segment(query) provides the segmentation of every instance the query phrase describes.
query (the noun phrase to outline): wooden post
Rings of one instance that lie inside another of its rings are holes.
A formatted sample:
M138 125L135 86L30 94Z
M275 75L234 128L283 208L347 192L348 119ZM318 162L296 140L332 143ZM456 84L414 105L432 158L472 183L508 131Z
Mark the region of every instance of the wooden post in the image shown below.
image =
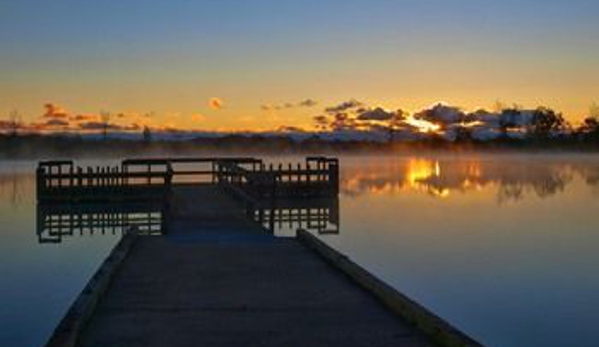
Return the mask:
M334 162L330 162L329 165L329 185L331 185L333 194L338 195L339 191L339 169L338 162L336 161Z
M45 169L40 166L37 167L36 174L37 193L37 197L38 201L44 194L46 189Z
M58 178L57 183L58 181L58 186L59 188L62 187L62 165L59 164L58 167L58 174L57 176Z
M82 169L81 167L77 167L77 184L78 188L81 188L83 184L82 179L83 181L83 174Z
M211 178L213 185L216 181L216 177L215 174L216 176L215 169L215 162L213 161L211 161Z
M71 188L74 186L74 169L73 165L70 165L69 168L69 176L70 174L69 184Z
M93 172L91 167L87 167L87 185L88 187L92 185L92 174Z

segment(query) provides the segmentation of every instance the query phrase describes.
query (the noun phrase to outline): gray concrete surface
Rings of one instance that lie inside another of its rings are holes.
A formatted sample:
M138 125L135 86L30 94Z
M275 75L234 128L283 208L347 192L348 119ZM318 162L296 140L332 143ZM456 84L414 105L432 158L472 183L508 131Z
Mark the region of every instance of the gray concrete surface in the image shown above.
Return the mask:
M168 236L140 237L124 263L118 271L83 335L80 345L86 347L189 346L433 346L428 340L385 308L369 294L310 250L293 239L278 239L262 231L258 226L242 217L227 198L214 191L183 191L176 194L175 200L181 199L170 223ZM184 195L194 196L196 202L190 205Z

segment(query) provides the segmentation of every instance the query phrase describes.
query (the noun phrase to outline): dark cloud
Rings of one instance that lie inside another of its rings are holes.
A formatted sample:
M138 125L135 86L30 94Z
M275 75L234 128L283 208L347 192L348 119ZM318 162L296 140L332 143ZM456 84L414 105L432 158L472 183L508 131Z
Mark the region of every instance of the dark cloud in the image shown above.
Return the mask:
M77 114L79 115L71 116L70 119L71 121L78 122L84 122L95 121L99 120L99 116L94 114Z
M464 122L466 118L465 114L460 108L441 104L438 104L431 108L421 111L415 115L415 118L423 120L446 127L453 124L460 123Z
M365 110L357 115L357 119L363 121L387 121L392 119L397 116L397 112L387 111L380 107L377 108Z
M351 99L351 100L343 102L337 105L325 108L325 112L331 114L332 114L349 111L350 110L359 108L363 106L363 103L360 102L354 99Z
M317 129L323 131L328 129L330 121L328 116L323 115L318 115L313 117L313 120Z
M70 118L68 113L65 109L58 105L53 103L46 103L44 106L45 111L41 118L66 119Z
M12 129L14 127L14 123L12 121L0 120L0 130L5 130Z
M280 104L264 104L260 106L260 109L264 111L280 110L285 109L300 108L304 108L302 107L308 108L316 106L318 102L312 99L306 99L296 103L287 102Z
M277 128L276 132L287 133L302 133L306 132L305 129L299 127L293 126L279 126L281 127Z
M314 117L313 120L317 128L321 130L327 129L333 131L362 131L381 132L384 128L387 133L391 127L396 128L400 127L401 123L405 118L403 110L392 111L388 111L381 107L371 107L354 99L352 99L324 109L325 114Z
M211 108L215 110L220 110L224 108L224 104L223 100L217 97L211 97L213 98L209 99L208 104L210 107Z
M68 120L67 120L55 118L53 119L51 119L44 123L47 127L68 127L70 124Z
M91 121L89 122L85 122L79 125L80 128L84 130L98 130L106 128L105 123L95 121Z
M317 105L318 103L318 102L312 99L306 99L298 103L298 106L301 107L313 107Z

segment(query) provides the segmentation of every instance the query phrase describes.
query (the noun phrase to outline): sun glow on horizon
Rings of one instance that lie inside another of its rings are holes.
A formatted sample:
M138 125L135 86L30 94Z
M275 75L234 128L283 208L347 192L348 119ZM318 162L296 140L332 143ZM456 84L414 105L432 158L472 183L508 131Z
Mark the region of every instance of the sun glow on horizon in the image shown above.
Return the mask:
M416 128L419 132L424 133L434 133L439 131L441 127L440 126L440 125L424 120L418 119L416 119L412 114L405 119L405 123Z

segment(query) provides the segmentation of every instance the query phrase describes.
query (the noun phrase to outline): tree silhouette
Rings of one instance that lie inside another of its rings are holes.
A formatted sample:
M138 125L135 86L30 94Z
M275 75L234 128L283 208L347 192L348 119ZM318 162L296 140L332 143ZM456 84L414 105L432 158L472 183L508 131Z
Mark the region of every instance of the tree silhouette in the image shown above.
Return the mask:
M546 139L559 132L567 128L567 123L563 117L561 113L558 113L551 109L546 107L538 107L534 112L532 123L532 134L535 138L540 139Z
M143 140L146 143L150 143L152 140L152 135L151 130L147 125L145 126L144 126L142 134Z
M583 124L579 128L577 132L581 135L583 139L594 141L599 141L599 105L593 103L589 109L589 116L584 119Z

